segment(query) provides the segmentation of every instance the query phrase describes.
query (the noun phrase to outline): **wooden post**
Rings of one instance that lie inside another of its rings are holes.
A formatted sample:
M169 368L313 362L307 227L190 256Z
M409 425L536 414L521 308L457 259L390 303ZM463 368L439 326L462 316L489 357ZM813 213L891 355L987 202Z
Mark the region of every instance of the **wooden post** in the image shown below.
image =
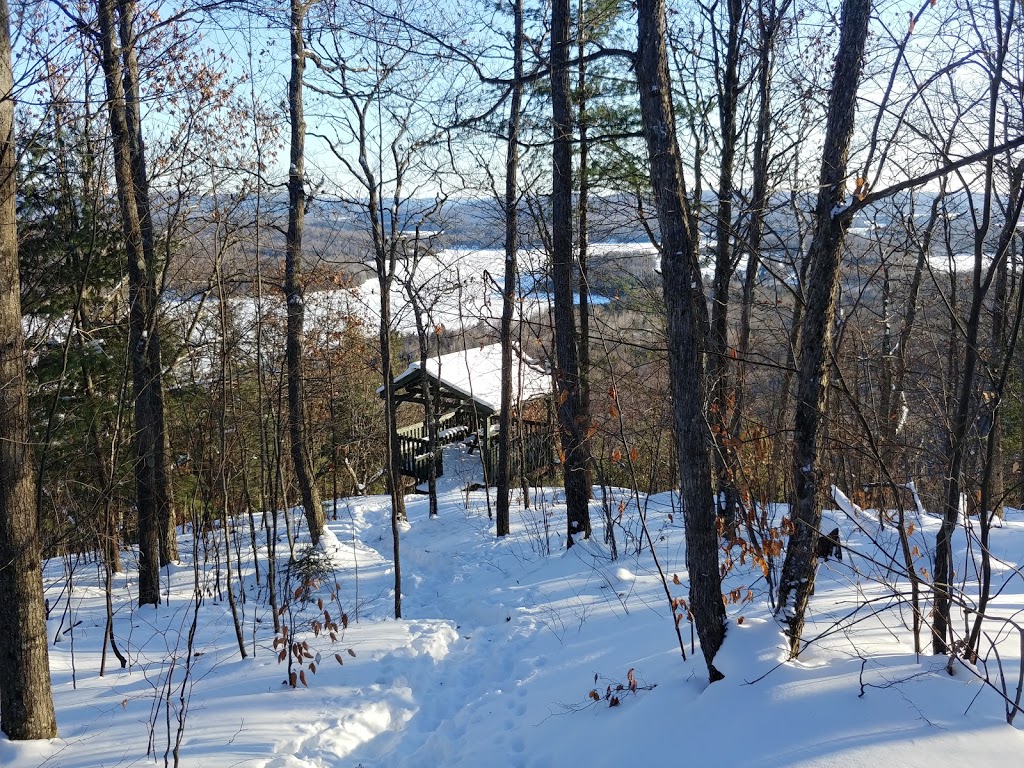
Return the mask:
M481 444L482 448L482 459L484 471L484 480L485 484L489 484L492 470L490 448L489 431L491 420L490 414L483 417L482 434L482 440Z

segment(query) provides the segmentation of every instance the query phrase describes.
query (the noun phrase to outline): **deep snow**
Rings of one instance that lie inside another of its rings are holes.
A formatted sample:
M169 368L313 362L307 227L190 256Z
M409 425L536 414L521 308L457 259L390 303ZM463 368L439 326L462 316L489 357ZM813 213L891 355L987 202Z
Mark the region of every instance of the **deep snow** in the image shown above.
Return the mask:
M560 489L534 493L530 508L514 507L512 536L496 541L484 492L463 490L476 474L472 458L448 452L440 517L430 520L426 496L408 497L409 523L402 532L403 620L393 620L393 576L388 504L384 497L341 499L325 543L336 570L319 591L335 621L344 611L350 623L337 640L301 633L321 660L306 689L284 686L288 671L277 660L264 578L256 585L246 519L231 528L232 554L241 557L246 658L241 660L224 593L223 552L217 585L217 527L196 539L189 528L180 534L181 564L167 569L166 601L158 608L133 609L136 582L130 552L124 560L129 573L115 577L115 638L132 663L123 671L110 656L105 677L98 676L105 614L100 567L83 559L55 559L46 566L50 647L60 739L17 744L0 739L0 765L76 768L162 764L173 745L185 700L181 766L277 768L460 766L928 766L1016 766L1024 764L1024 733L1006 724L1002 700L962 666L947 675L944 658L915 657L903 610L882 581L890 532L877 537L877 518L846 505L829 514L849 546L844 562L822 564L808 637L825 632L796 662L784 662L782 635L768 608L764 576L748 562L735 566L726 585L744 596L729 606L730 628L717 664L727 679L708 687L699 646L692 652L690 624L681 622L688 659L682 661L671 614L646 544L638 555L640 524L628 491L614 492L612 510L627 502L617 533L620 559L611 561L595 501L595 538L565 551ZM1024 512L1009 510L1005 527L993 531L993 549L998 557L999 612L1020 612L1024 595ZM672 585L673 597L686 597L683 534L671 494L643 500L662 565L683 584ZM998 648L1013 685L1020 662L1020 640L1012 634ZM926 556L937 522L924 516L916 522L915 541ZM294 622L296 634L311 621L317 608L311 603ZM188 675L187 635L194 616L199 617ZM621 683L620 706L610 708L603 694ZM282 529L277 545L283 577L288 546ZM196 614L192 586L198 573L204 598ZM852 620L831 627L865 602ZM341 585L336 602L330 599L334 579ZM627 689L632 669L638 690Z

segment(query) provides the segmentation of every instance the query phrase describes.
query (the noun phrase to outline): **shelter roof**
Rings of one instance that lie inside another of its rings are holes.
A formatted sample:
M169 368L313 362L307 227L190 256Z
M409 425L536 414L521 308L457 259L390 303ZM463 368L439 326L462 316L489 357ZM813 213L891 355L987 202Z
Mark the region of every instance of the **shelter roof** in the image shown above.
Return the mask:
M497 413L500 409L501 377L501 344L492 344L429 358L426 362L425 372L448 405L474 403L483 414ZM512 364L513 388L513 402L524 402L548 394L552 387L551 376L543 366L527 356L518 355L514 350ZM414 402L422 404L421 383L422 368L419 361L415 361L394 380L394 392L399 402ZM382 386L377 393L384 394Z

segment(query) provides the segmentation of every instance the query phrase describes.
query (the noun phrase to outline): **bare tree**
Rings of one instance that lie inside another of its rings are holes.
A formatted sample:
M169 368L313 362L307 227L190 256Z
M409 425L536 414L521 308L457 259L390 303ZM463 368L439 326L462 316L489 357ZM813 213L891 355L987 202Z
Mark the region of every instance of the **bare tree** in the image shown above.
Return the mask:
M764 4L756 17L756 68L754 97L756 101L756 117L753 128L753 152L751 160L751 185L748 220L739 245L747 259L743 280L738 332L733 411L729 431L734 444L741 442L748 404L747 371L750 354L754 296L762 266L761 251L764 243L765 225L771 203L772 193L773 112L779 106L772 102L775 88L777 49L780 43L781 32L791 4L790 0L773 1ZM782 402L780 418L785 418L786 405ZM734 465L730 470L737 471Z
M428 260L437 256L433 242L432 233L423 232L418 223L411 235L401 239L402 274L399 281L403 287L413 315L421 370L426 371L430 354L431 338L438 339L443 331L443 325L435 321L434 312L437 302L447 287L441 275L449 270L442 266L431 275L429 269L422 269ZM427 477L430 517L436 517L438 513L437 481L438 423L440 404L440 392L431 386L430 377L423 376L421 382L421 394L423 402L424 426L427 440L426 451L429 455L427 466ZM427 218L438 211L427 210L422 217ZM443 200L439 199L435 202L438 210L442 206Z
M551 71L552 122L553 128L551 218L551 260L554 316L555 362L554 374L558 401L557 409L567 509L567 546L572 546L575 536L591 537L591 524L589 510L590 488L589 437L586 433L588 419L584 411L576 334L573 281L573 232L572 119L570 113L569 55L570 49L570 0L555 0L552 4Z
M745 6L742 0L728 0L725 4L726 16L724 20L724 58L722 70L718 78L718 102L720 145L715 233L715 267L713 283L708 351L708 370L711 392L709 413L715 440L716 505L720 515L731 524L735 516L737 501L736 481L737 459L730 428L730 411L734 403L729 361L728 326L730 299L730 287L736 266L733 244L734 236L734 220L735 172L739 134L737 123L741 92L740 59L745 23Z
M99 0L98 11L101 51L114 156L114 170L128 259L130 305L129 338L135 406L136 490L139 525L140 604L159 604L159 566L177 556L173 528L174 516L166 451L160 338L157 320L157 279L158 269L141 122L141 102L135 30L135 4L130 0Z
M451 118L444 110L458 108L457 84L438 76L446 63L438 58L420 58L413 54L420 39L413 24L374 7L356 3L335 7L333 17L327 17L315 42L320 64L316 89L331 107L331 118L317 134L354 183L332 190L349 211L356 211L369 230L369 246L379 294L378 344L388 450L384 471L392 503L392 540L395 556L395 613L401 616L400 524L405 518L404 481L401 472L401 455L397 431L397 404L394 392L395 309L392 305L392 291L398 279L408 237L438 213L444 194L430 188L444 184L437 166L446 162L447 126ZM356 41L360 53L349 56L347 51ZM427 83L438 87L440 94L427 89Z
M683 182L682 167L677 142L666 43L665 0L641 0L638 4L638 41L636 67L642 116L660 228L664 299L666 305L671 396L680 474L680 492L685 524L686 560L690 581L690 605L711 682L724 678L713 662L725 639L726 623L718 558L717 519L713 497L710 458L711 436L706 419L706 381L704 351L708 318L702 278L697 258L697 240Z
M780 582L777 612L785 622L792 655L798 655L808 599L813 590L817 560L816 552L821 516L820 460L818 455L829 384L839 273L840 250L850 219L834 214L843 205L846 194L847 158L854 125L858 88L869 24L871 0L844 0L833 84L829 97L828 114L821 166L814 233L807 257L810 271L804 299L804 313L800 336L799 375L793 456L794 501L791 516L794 529L789 541Z
M935 594L932 647L936 654L949 653L952 639L951 617L954 563L952 556L952 537L961 509L961 498L965 484L963 478L975 408L976 387L982 365L1000 367L1006 357L1001 349L987 362L981 354L982 336L982 312L991 292L995 293L997 309L993 332L997 339L1005 333L1005 285L1001 289L999 277L1014 241L1021 212L1021 174L1018 163L1010 162L1009 201L1005 208L1003 225L998 229L994 252L990 258L988 238L997 214L997 156L1001 154L1000 139L1008 121L1019 121L1019 113L1003 116L1006 100L1002 91L1012 79L1010 73L1015 62L1009 58L1014 46L1014 29L1019 24L1017 4L994 2L991 7L991 18L986 20L979 11L970 25L980 31L986 23L992 23L984 43L985 53L981 56L988 75L987 90L979 100L987 109L982 118L984 165L979 177L968 182L960 177L968 193L966 203L973 226L971 292L966 319L954 318L958 332L963 338L964 350L951 421L942 503L942 525L936 539L934 572ZM982 547L987 550L992 475L995 441L989 440L989 454L984 471L986 482L981 483ZM996 376L986 384L997 407L1006 376L1005 369L999 382ZM985 551L983 566L984 571L980 609L982 613L988 600L989 561ZM975 622L970 645L977 644L981 624ZM993 416L998 424L998 408Z
M306 203L305 180L305 142L306 126L304 117L303 80L307 55L304 37L304 22L311 3L304 0L291 0L289 29L291 52L291 65L288 89L288 104L290 128L290 161L288 183L289 202L285 257L285 279L284 288L287 306L286 363L288 375L287 393L288 431L293 465L312 542L316 544L324 531L326 523L318 489L316 485L305 427L302 338L304 326L304 299L301 281L302 257L302 238Z
M513 79L506 146L505 189L504 207L505 221L505 256L500 333L501 351L501 401L500 405L498 459L496 474L497 501L496 506L496 532L499 537L510 534L510 458L512 443L513 366L512 361L512 324L518 275L518 218L519 192L518 188L520 124L523 90L523 0L515 0L513 8L514 17L513 58Z

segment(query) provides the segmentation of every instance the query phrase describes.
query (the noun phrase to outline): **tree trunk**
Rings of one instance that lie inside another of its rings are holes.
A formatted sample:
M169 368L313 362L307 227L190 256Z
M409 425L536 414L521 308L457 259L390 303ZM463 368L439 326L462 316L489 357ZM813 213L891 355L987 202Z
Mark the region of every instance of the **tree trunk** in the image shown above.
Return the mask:
M145 266L146 320L146 361L148 372L149 407L153 433L153 490L156 506L156 524L161 567L178 558L174 508L169 465L169 438L166 431L158 318L158 267L149 194L149 185L141 123L141 104L139 66L137 58L134 22L137 12L134 0L118 0L118 15L125 98L125 114L127 123L132 183L135 190L134 201L137 208Z
M303 365L304 298L301 282L302 239L305 209L304 162L305 123L303 108L303 77L305 61L303 26L307 5L299 0L291 0L290 36L292 57L288 93L290 124L289 212L285 258L285 293L287 304L286 356L287 379L288 427L291 455L312 544L318 543L326 524L323 510L314 475L306 430L304 410Z
M126 9L112 0L100 0L98 7L101 46L113 151L113 165L128 259L129 287L129 342L132 370L135 422L134 426L136 503L138 519L139 561L139 604L158 604L160 600L159 579L160 557L160 499L170 495L156 487L161 477L155 469L163 457L162 418L157 418L156 411L163 403L154 393L161 371L152 367L154 356L151 348L160 344L155 325L155 255L149 230L149 250L141 216L138 197L148 192L136 184L140 164L134 157L141 149L141 135L132 136L132 121L127 113L129 100L135 105L133 120L138 121L138 94L126 95L126 88L138 84L126 72L122 62L124 27L119 35L117 16Z
M735 374L735 399L730 430L734 441L741 438L746 401L746 362L750 348L753 301L761 261L760 257L765 221L770 200L769 178L772 131L772 98L774 49L782 20L790 5L789 0L784 0L779 4L772 3L763 8L758 17L757 119L753 153L752 186L749 223L742 245L746 252L747 260L742 292L737 349L738 364Z
M100 489L98 508L102 511L98 522L101 554L112 573L120 573L122 569L120 550L120 523L113 497L113 471L109 461L97 416L93 416L90 420L88 431L89 445L95 459L95 465ZM83 390L87 403L92 403L97 400L94 383L83 356L82 370Z
M556 362L554 376L558 394L558 418L567 511L567 547L572 545L577 534L589 539L591 532L590 513L589 447L582 405L573 290L573 252L572 221L573 213L569 66L570 0L554 0L552 7L551 63L553 144L552 218L552 281Z
M176 511L174 503L171 467L171 457L170 436L166 426L163 394L161 385L155 396L155 411L158 421L158 431L164 436L160 442L162 448L156 462L156 486L158 490L158 529L160 540L160 565L165 566L179 559L178 542L176 523ZM155 360L151 360L153 370L160 371L161 367L158 353Z
M4 95L0 105L0 383L0 496L0 727L10 740L57 738L57 731L51 691L42 578L40 534L34 501L35 493L29 434L29 416L25 378L16 221L16 159L14 141L14 107L9 25L10 15L6 0L0 0L0 92Z
M935 227L938 222L946 187L944 179L939 192L932 202L929 219L918 243L918 254L905 305L901 327L896 340L884 347L885 365L883 380L883 408L880 420L882 424L880 469L889 482L896 505L898 532L903 560L911 587L911 604L915 653L920 653L921 647L920 631L924 618L922 614L920 577L915 565L899 483L906 475L903 471L901 450L897 442L905 415L903 411L906 405L907 352L916 323L919 296Z
M587 103L586 32L586 0L579 0L577 8L577 115L579 166L578 172L579 186L577 205L578 239L577 250L579 313L578 362L580 381L580 410L577 420L585 436L591 432L591 422L590 372L591 368L590 338L591 300L588 271L589 227L588 212L590 187L589 182L589 148ZM590 447L588 441L588 469Z
M737 141L736 120L740 89L739 76L740 32L743 10L740 0L727 0L728 23L725 68L719 88L719 111L721 151L719 171L714 275L709 344L708 372L711 388L710 420L716 444L715 452L716 503L719 514L730 526L735 516L737 500L735 480L737 469L737 455L730 438L730 412L734 403L735 389L731 382L728 341L728 319L731 281L735 270L732 242L733 224L734 167Z
M948 654L953 637L951 609L954 568L951 538L957 522L963 485L964 465L975 395L975 381L982 358L978 349L981 331L980 315L989 291L999 289L992 284L1008 255L1020 215L1020 175L1011 176L1011 199L1016 200L1016 210L1007 207L1007 216L999 236L998 246L989 263L987 239L991 227L996 195L995 150L998 132L1002 131L1000 113L1005 97L999 92L1005 83L1004 75L1011 36L1020 23L1012 10L1004 21L999 3L993 6L996 33L988 59L990 63L986 141L988 153L985 162L981 208L979 213L970 197L971 218L975 226L971 300L964 332L964 361L957 387L956 409L951 420L953 425L949 438L949 450L943 490L942 524L936 538L934 573L935 590L932 647L935 654ZM983 574L978 603L983 607L988 601L989 572L988 552L983 555ZM987 521L982 521L982 546L987 546ZM998 407L1000 391L985 393L995 397L994 405ZM986 487L982 486L982 500L987 501Z
M799 375L797 394L792 471L795 497L791 512L793 531L789 541L779 587L778 613L785 623L792 655L798 656L808 600L813 590L817 563L816 550L821 518L821 470L818 451L824 427L839 276L840 252L849 219L834 214L845 202L848 151L854 125L857 92L870 18L871 0L844 0L839 45L829 103L817 201L815 227L808 255L810 273L806 288L804 313L800 336Z
M385 428L388 442L386 476L386 484L391 500L391 524L394 570L394 603L395 619L402 617L401 593L400 525L406 518L405 504L400 469L400 451L396 421L396 405L393 392L394 374L391 362L390 311L390 281L382 271L381 262L378 258L378 281L381 291L381 316L379 330L379 343L383 372ZM371 215L376 224L377 220L371 209Z
M983 626L991 597L992 579L992 554L990 548L990 535L994 516L1003 517L1002 500L1003 489L1001 440L1002 434L999 425L999 415L1020 331L1021 314L1024 310L1024 292L1017 290L1014 305L1008 307L1006 278L1016 239L1015 231L1019 225L1021 210L1021 184L1024 173L1024 159L1011 170L1006 210L1007 216L1000 234L1000 248L997 254L997 281L993 323L993 335L997 345L993 355L999 370L990 386L992 425L986 444L987 449L982 469L981 502L979 509L981 565L976 612L964 652L967 658L973 662L977 661Z
M421 378L421 394L423 398L424 425L427 441L427 452L430 456L427 466L429 515L432 519L438 516L436 457L439 449L437 430L438 402L437 393L431 388L429 377L424 374ZM406 292L413 311L421 371L426 372L429 358L429 318L415 284L416 274L421 256L418 230L413 246L413 254L406 284ZM444 373L439 370L439 377Z
M995 190L993 155L986 160L984 205L979 225L975 233L971 302L964 331L964 361L957 386L957 401L952 420L953 428L949 437L949 455L943 491L942 524L936 538L934 575L935 589L932 647L935 654L948 654L952 639L951 617L954 568L952 553L952 535L959 517L965 463L973 415L977 415L973 403L980 364L981 311L990 290L997 290L993 284L1011 248L1021 213L1020 170L1010 180L1010 197L1014 204L1007 207L1007 213L990 266L983 266L988 259L986 241L990 228ZM983 553L982 575L977 604L982 613L989 600L990 576L989 553ZM990 106L989 147L995 144L995 121L998 87L1002 77L993 77ZM983 548L987 550L989 520L986 508L991 497L984 482L981 489L984 505L980 510ZM985 393L995 398L993 405L997 410L1005 381L1005 373L998 386ZM978 641L981 625L976 623L966 650L969 655ZM994 435L990 435L988 463L995 461ZM990 488L991 472L986 468L984 472ZM998 365L1007 364L996 358Z
M499 537L510 534L510 458L512 446L512 324L518 277L517 261L518 239L518 184L520 116L523 90L523 0L515 0L513 52L514 58L514 82L512 89L506 150L505 206L505 260L500 333L501 353L501 398L499 420L498 466L496 472L497 503L496 518L496 532Z
M1007 340L1010 325L1008 301L1009 265L1009 254L998 264L995 281L992 311L990 364L1002 365L1007 356ZM992 418L990 440L992 447L992 454L988 486L983 492L991 502L991 510L982 508L981 513L986 515L990 510L993 515L1004 518L1003 504L1005 492L1004 479L1004 465L1002 445L1002 423L1000 407L992 410ZM1019 184L1019 179L1011 179L1007 211L1012 210L1016 201Z
M690 607L712 683L724 676L712 663L725 638L726 625L718 558L719 544L710 465L711 436L706 421L706 381L703 343L706 339L707 308L683 182L681 162L677 145L666 46L665 0L639 0L638 5L638 43L636 67L642 118L660 227L664 299L666 303L671 397L680 468L680 491L685 524L686 560L690 584Z

